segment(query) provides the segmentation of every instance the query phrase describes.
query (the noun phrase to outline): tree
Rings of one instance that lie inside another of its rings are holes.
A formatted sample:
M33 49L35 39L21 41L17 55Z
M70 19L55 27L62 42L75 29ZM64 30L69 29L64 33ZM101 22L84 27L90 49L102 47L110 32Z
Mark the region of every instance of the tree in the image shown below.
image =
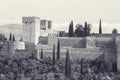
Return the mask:
M102 34L102 28L101 24L101 20L100 18L99 27L99 34Z
M74 35L73 25L73 21L71 21L71 23L69 25L69 31L68 35L69 37L73 37Z
M10 33L9 40L10 41L12 41L12 33Z
M4 41L5 37L5 35L1 33L0 34L0 41Z
M70 78L71 74L71 67L70 58L69 51L67 49L66 55L65 68L65 73L66 77Z
M13 33L13 41L15 41L15 37Z
M53 65L55 65L55 45L53 45Z
M88 27L87 22L85 22L84 29L84 37L88 36Z
M81 64L81 70L80 71L82 75L83 73L83 60L82 58L80 62Z
M58 39L57 48L57 60L61 59L60 58L60 41Z
M77 24L76 27L75 33L74 33L76 37L83 37L84 33L84 30L83 25L79 24Z
M41 59L43 59L43 49L41 49Z
M92 25L90 24L88 24L87 35L90 35L90 33Z
M117 33L118 35L118 31L115 27L112 31L112 34L116 35Z

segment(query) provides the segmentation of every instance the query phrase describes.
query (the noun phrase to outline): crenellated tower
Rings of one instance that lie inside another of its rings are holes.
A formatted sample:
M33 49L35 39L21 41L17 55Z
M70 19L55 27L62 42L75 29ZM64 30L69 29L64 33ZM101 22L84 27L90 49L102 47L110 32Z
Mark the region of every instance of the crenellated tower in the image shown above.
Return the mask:
M35 16L31 17L22 17L22 31L23 41L28 42L36 43L35 44L35 46L38 42L38 38L40 34L40 18L38 17L33 17Z

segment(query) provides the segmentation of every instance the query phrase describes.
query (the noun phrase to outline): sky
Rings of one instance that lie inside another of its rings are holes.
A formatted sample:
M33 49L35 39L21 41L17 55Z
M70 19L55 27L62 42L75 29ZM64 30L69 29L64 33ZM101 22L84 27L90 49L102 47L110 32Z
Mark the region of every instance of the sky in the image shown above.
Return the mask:
M42 19L48 19L53 20L54 28L54 29L63 30L67 30L68 28L69 23L72 19L74 21L74 25L78 23L80 24L84 24L85 20L86 21L91 24L92 24L92 32L97 32L98 30L98 26L100 18L102 19L102 21L103 31L107 33L108 32L112 33L111 32L113 28L117 28L120 33L120 11L119 9L120 5L120 0L0 0L0 25L15 23L23 24L22 23L22 19L21 21L22 16L37 16L41 18Z

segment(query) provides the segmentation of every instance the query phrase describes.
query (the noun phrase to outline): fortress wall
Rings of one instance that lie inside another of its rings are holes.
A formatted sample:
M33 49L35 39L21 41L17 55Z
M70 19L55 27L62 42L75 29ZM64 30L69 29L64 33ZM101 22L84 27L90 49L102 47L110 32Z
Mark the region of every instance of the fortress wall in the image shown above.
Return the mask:
M96 46L95 42L96 44L96 38L94 37L87 37L85 38L86 42L86 48L95 48Z
M39 43L42 44L48 44L48 37L44 37L40 36L39 39Z
M117 68L119 72L120 70L120 37L118 37L116 38L117 50Z
M53 36L48 36L48 45L50 45L57 44L58 38L59 37Z
M103 54L103 51L100 51L100 48L98 47L93 48L95 49L91 48L75 48L68 46L62 46L60 47L61 57L63 57L64 58L66 54L67 48L69 51L72 59L75 59L80 58L81 59L82 58L94 60L99 57ZM43 49L44 57L52 57L53 51L53 46L51 45L43 45L41 44L36 47L37 49L38 50L39 50L38 52L42 51L40 50L42 49ZM56 49L57 51L57 47L56 45Z
M77 58L81 59L82 58L94 60L101 56L103 53L104 52L100 51L100 48L90 49L92 48L85 49L87 48L76 48L65 47L61 47L60 52L62 53L60 53L62 58L65 58L66 53L67 49L68 48L71 58L72 59L77 59ZM43 48L44 57L52 57L53 53L52 46L51 47L49 46L45 46L41 48ZM40 50L42 49L38 49ZM41 51L39 51L39 52L40 52Z
M69 46L77 48L85 48L85 39L83 38L79 38L75 37L77 38L73 37L68 37L70 38L66 37L48 37L48 45L58 44L57 43L58 39L59 39L61 46Z
M81 58L90 59L94 60L99 58L99 60L105 60L106 64L107 62L111 68L112 68L112 67L115 62L116 65L117 61L117 55L115 43L116 42L114 38L110 37L90 37L82 38L70 37L72 38L64 37L57 37L59 38L54 37L56 38L51 38L51 39L48 43L50 44L57 43L58 38L60 40L61 50L61 56L64 57L65 57L66 52L67 48L69 49L72 60L73 59ZM42 47L41 45L41 49L42 48L44 49L43 53L44 51L44 56L47 57L52 57L52 46L50 45L45 45ZM48 41L50 39L49 37ZM40 46L38 47L40 48ZM53 43L50 43L51 42Z
M105 47L104 56L105 62L109 64L109 67L110 65L112 69L113 64L116 64L117 62L117 53L114 49L106 48Z
M116 38L116 44L118 42L119 44L120 40L120 36L119 36L117 37Z
M40 36L39 41L39 43L45 43L47 46L47 44L50 45L57 44L58 39L59 39L61 46L69 46L77 48L87 48L102 47L111 47L112 48L114 44L113 45L114 40L110 37L84 37L86 38L82 37L61 37L47 36L49 37L44 38L46 37L42 38Z
M96 47L112 47L113 46L113 42L114 40L110 37L96 37Z
M71 37L72 38L64 37L57 37L53 36L50 36L46 37L40 37L39 39L39 43L42 44L50 45L57 44L57 42L59 39L61 46L69 46L79 48L85 48L85 39L83 38L77 38L73 37L75 38Z
M119 72L120 70L120 43L117 43L117 68Z
M109 64L110 68L112 69L114 64L118 63L117 62L117 54L116 49L116 45L115 41L116 43L115 38L109 37L105 38L107 37L98 37L100 38L96 38L96 46L102 48L100 50L104 52L104 59L107 64Z
M85 48L86 47L85 42L85 38L73 38L61 37L62 38L58 38L60 42L61 46L70 46L76 48Z

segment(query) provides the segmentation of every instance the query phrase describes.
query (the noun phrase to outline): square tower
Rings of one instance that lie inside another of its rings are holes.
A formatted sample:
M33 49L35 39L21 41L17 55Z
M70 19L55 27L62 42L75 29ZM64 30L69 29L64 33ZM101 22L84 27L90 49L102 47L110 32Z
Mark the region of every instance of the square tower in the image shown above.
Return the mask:
M52 29L52 27L53 25L51 20L48 20L48 29Z
M22 33L23 41L28 42L36 43L34 44L37 45L39 36L40 34L40 18L38 17L22 17Z
M45 30L49 29L48 28L48 26L47 28L48 24L47 20L40 20L40 29Z

